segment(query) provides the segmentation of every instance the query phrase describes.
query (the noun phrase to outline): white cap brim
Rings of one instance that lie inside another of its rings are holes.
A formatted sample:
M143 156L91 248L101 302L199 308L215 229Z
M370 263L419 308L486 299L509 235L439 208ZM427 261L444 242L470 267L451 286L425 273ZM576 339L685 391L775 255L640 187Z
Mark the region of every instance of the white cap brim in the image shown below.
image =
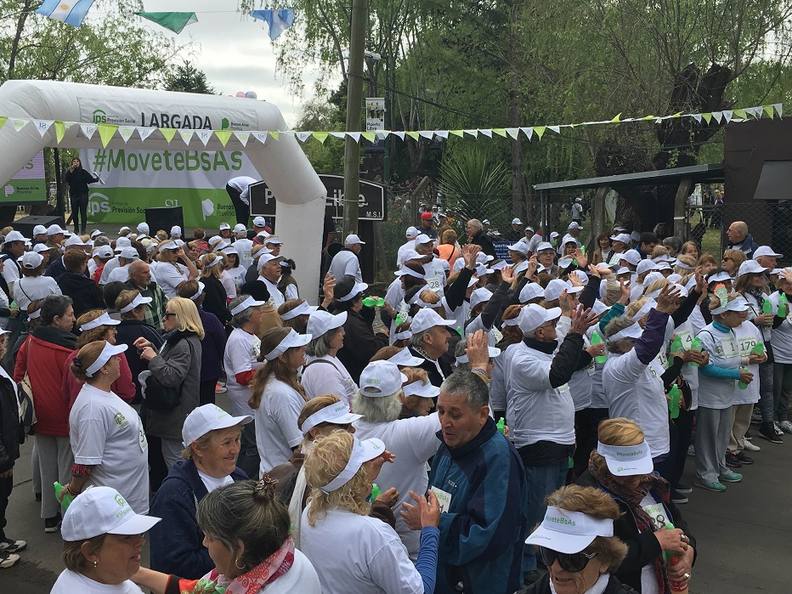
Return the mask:
M654 469L654 465L650 449L646 441L632 446L615 446L604 444L598 442L597 451L605 460L611 474L615 476L629 476L644 475L652 473Z
M423 363L423 359L418 358L413 356L407 348L404 348L387 360L388 361L402 367L418 367Z
M565 554L573 554L581 552L593 542L597 535L577 535L567 534L548 529L541 525L526 539L524 543L544 547Z
M107 532L108 534L119 535L137 535L146 533L155 525L161 521L161 518L137 514L134 514L121 524Z

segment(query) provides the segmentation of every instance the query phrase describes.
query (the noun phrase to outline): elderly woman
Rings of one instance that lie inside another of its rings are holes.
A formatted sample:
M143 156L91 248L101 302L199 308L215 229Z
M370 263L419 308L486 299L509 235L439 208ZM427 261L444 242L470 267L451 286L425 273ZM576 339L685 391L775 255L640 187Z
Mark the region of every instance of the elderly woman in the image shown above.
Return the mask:
M143 593L130 579L140 568L140 561L145 533L158 522L159 518L137 514L121 494L111 487L99 486L88 490L77 497L64 515L61 535L64 541L63 557L66 568L59 576L49 594L70 594L76 592L91 594L114 592L129 594Z
M318 594L322 592L316 571L303 553L297 549L289 534L290 525L288 512L276 495L276 481L267 477L261 481L241 481L212 491L198 504L197 523L204 536L204 543L215 567L199 580L189 580L142 568L134 578L136 582L158 594L204 594L225 592L229 594L285 594L289 593Z
M201 272L201 281L204 285L204 301L203 305L206 310L214 314L225 324L231 317L227 306L228 302L228 295L221 281L221 274L223 270L224 258L222 254L211 253L201 256L200 261L202 267Z
M298 380L297 371L303 366L305 359L305 345L312 339L311 335L300 335L290 328L273 328L264 332L261 341L261 355L265 360L264 365L257 370L252 381L252 395L249 401L250 408L255 410L256 443L260 460L259 472L263 475L278 465L288 462L304 438L296 423L306 399L304 389Z
M68 403L63 392L67 370L65 362L75 347L76 338L72 331L75 321L71 298L64 296L50 296L41 301L40 323L27 338L18 351L13 376L15 382L21 382L25 377L29 378L37 419L35 430L35 444L42 482L47 488L42 489L41 516L44 520L45 532L56 532L59 520L59 505L50 486L57 480L65 484L69 479L73 458L69 441L69 416Z
M588 471L577 480L579 485L598 487L613 497L619 506L619 515L614 524L613 534L627 544L627 553L615 574L621 582L640 592L670 592L669 580L677 591L686 589L695 555L695 540L688 532L688 527L675 505L671 502L668 483L653 471L652 455L642 430L635 422L624 418L610 418L599 425L597 450L591 453ZM667 562L665 556L674 558Z
M120 355L128 349L126 345L117 345L105 340L97 340L84 345L70 363L71 372L82 385L69 416L70 442L74 457L71 480L63 492L75 496L89 486L105 486L114 488L124 496L136 512L148 514L149 506L148 445L143 429L143 424L136 411L113 392L112 387L119 379L124 358Z
M724 251L721 263L722 268L733 278L736 276L740 266L746 259L746 254L738 249L728 249Z
M634 590L621 584L614 574L627 554L627 547L614 533L614 522L620 518L620 509L613 499L599 489L574 485L567 485L550 494L547 499L548 507L543 521L527 539L526 544L539 546L540 556L548 570L540 579L521 592L525 594L632 594ZM564 526L575 526L574 532L566 531Z
M151 342L157 351L163 345L163 339L159 332L145 322L145 314L147 305L152 301L152 297L143 297L137 289L121 291L115 299L114 305L121 317L120 323L116 328L116 342L132 347L135 341L141 337ZM136 394L133 403L137 404L141 402L142 396L138 377L140 373L148 368L146 362L139 357L136 349L128 348L124 354L134 382Z
M344 346L344 326L348 315L345 311L335 316L321 309L311 313L307 326L307 333L313 337L306 347L308 358L302 373L301 381L308 399L324 394L335 394L348 404L359 388L337 356L338 351Z
M279 306L277 312L284 326L292 328L300 334L305 334L309 317L315 308L309 305L306 300L297 300L288 300Z
M395 531L389 525L368 515L370 507L368 500L372 485L385 461L393 459L380 439L358 440L347 432L336 431L319 439L305 462L306 478L313 491L301 522L301 548L316 568L325 594L388 592L392 594L423 592L430 594L435 587L440 510L434 493L416 499L421 511L421 543L416 564L411 562Z
M240 439L242 427L252 422L252 415L234 417L213 404L206 404L195 409L186 417L182 432L185 448L182 453L184 459L173 466L157 492L152 505L152 512L164 520L152 531L151 554L151 565L153 569L167 573L176 573L182 577L194 579L200 578L214 567L208 551L203 544L203 535L196 521L196 511L199 504L207 494L219 488L248 478L247 474L235 465L240 451Z
M77 325L81 333L76 342L76 348L80 349L84 346L95 341L106 341L113 345L117 344L117 336L116 329L120 322L112 318L104 310L93 310L84 314L77 319ZM136 390L132 378L132 373L126 358L121 356L120 361L119 376L111 387L113 393L129 403L134 401ZM69 403L73 403L82 387L83 383L75 374L67 374L65 378L65 392L69 398ZM71 365L78 353L75 349L66 360L66 367L71 370Z
M199 403L199 388L202 351L201 342L204 336L204 330L195 304L189 299L175 297L168 300L164 317L165 343L158 353L154 344L142 337L132 343L140 352L140 358L147 362L150 375L164 388L177 391L176 402L147 395L145 403L148 435L160 438L162 457L168 469L179 461L182 448L180 430L187 416ZM160 480L152 480L154 489L158 488Z

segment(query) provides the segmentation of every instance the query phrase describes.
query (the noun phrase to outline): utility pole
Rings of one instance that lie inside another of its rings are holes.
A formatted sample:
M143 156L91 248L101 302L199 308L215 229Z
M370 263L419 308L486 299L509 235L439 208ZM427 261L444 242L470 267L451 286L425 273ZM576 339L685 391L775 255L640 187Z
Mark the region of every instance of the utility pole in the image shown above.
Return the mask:
M360 131L362 101L363 67L368 14L368 0L353 0L352 8L349 58L346 130L350 132ZM344 179L343 230L344 234L357 233L358 229L358 211L360 148L359 143L348 137L345 140L344 169Z

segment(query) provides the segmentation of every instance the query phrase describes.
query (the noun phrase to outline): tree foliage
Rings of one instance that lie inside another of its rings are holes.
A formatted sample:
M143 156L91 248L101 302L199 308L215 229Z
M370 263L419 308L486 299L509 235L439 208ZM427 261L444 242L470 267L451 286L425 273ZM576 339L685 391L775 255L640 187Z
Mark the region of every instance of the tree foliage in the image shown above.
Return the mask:
M188 59L171 68L164 77L164 88L169 91L208 94L213 94L216 92L209 84L205 73L194 66Z

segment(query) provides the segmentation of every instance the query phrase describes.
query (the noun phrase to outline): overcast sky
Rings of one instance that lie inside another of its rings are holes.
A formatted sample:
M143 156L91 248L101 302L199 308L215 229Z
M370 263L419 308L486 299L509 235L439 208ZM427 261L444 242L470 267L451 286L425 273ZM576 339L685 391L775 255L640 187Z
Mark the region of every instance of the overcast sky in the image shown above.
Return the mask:
M237 0L145 0L146 11L196 11L198 23L187 26L177 38L181 42L192 42L192 54L188 56L195 66L205 72L209 83L216 91L226 95L249 90L256 91L258 98L272 102L281 110L289 126L295 125L301 114L301 106L313 96L313 84L320 70L317 64L307 64L303 96L293 95L282 72L276 72L276 61L273 45L267 33L267 25L236 12ZM176 35L152 23L150 28L161 31L170 36ZM275 43L284 43L286 37L282 37Z

